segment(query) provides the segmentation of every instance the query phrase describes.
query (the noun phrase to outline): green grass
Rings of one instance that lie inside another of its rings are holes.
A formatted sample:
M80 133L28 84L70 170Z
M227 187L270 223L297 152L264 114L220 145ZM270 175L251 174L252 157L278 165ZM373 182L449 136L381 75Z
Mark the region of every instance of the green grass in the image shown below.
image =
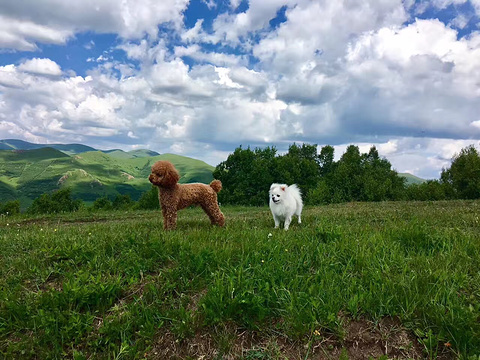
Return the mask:
M66 214L60 216L0 218L0 353L4 358L41 359L67 358L84 359L129 359L151 357L166 344L189 344L208 337L218 359L233 352L237 359L283 359L279 345L271 342L261 348L252 347L239 350L235 339L241 334L261 334L299 344L308 357L315 341L321 344L332 338L341 346L346 346L347 321L365 319L375 324L386 318L396 318L417 340L425 357L434 358L440 353L458 357L480 355L480 213L480 202L451 201L447 202L358 203L305 208L301 226L294 222L288 232L273 229L273 220L268 208L223 207L227 220L226 228L211 227L205 215L197 208L179 212L178 230L163 232L160 212L110 212ZM185 354L185 345L176 352L177 358L195 358ZM343 348L339 358L349 358Z

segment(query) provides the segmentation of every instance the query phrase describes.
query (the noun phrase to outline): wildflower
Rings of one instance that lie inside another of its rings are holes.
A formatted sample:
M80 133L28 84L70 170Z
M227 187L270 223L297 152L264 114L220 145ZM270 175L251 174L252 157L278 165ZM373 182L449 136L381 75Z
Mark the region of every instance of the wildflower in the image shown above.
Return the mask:
M270 234L269 232L268 237L272 237L273 236L271 232Z
M285 252L288 252L288 249L285 249Z
M443 344L445 345L443 346L447 347L451 347L451 343L449 342L447 342Z
M315 330L314 333L314 335L318 336L322 335L321 334L319 330Z
M262 258L261 262L264 263L264 260Z

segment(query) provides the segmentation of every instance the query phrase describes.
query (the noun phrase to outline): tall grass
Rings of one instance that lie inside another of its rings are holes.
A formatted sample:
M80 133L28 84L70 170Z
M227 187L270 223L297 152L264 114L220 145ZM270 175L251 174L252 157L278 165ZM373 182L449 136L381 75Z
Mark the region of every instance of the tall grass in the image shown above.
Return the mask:
M164 233L159 212L80 213L57 216L0 218L0 354L6 358L77 358L140 358L152 348L159 333L169 332L179 341L192 339L198 332L217 333L231 325L251 331L278 334L289 339L301 341L316 331L343 339L346 319L366 318L375 321L394 316L417 337L427 357L434 358L448 343L451 355L465 357L480 354L480 267L479 202L452 201L429 203L358 203L305 208L302 225L294 223L288 232L273 229L273 221L268 208L223 208L227 221L226 228L211 227L205 215L199 209L188 209L179 213L178 230ZM216 336L219 353L228 348L228 336Z

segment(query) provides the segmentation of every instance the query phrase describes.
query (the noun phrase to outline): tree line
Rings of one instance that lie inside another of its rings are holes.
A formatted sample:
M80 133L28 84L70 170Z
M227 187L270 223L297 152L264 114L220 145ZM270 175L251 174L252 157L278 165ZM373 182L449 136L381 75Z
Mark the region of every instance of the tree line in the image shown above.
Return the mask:
M429 180L421 184L407 185L404 177L399 176L387 159L379 156L377 149L373 145L367 153L361 153L358 146L350 145L338 161L334 161L334 148L328 145L321 148L318 153L317 145L301 144L292 144L285 155L279 155L275 147L258 148L252 149L239 147L214 169L213 176L222 181L223 189L218 195L220 204L247 205L261 206L268 204L268 189L273 182L291 184L295 183L300 187L305 204L315 205L356 201L419 200L480 199L480 155L473 145L462 149L459 154L454 156L450 167L442 170L440 180ZM35 199L26 212L32 214L71 212L87 207L83 201L73 198L71 189L66 188L50 193L46 193ZM114 198L103 197L96 199L88 209L93 211L104 210L159 209L157 188L152 186L150 190L143 193L138 201L133 201L129 195L118 195ZM16 200L0 204L0 215L11 215L20 213L20 202Z
M143 193L139 200L134 202L128 194L119 194L115 197L111 199L106 196L98 198L89 207L80 199L75 199L70 188L63 188L50 193L46 193L35 199L31 205L24 212L31 215L73 212L81 210L94 211L111 211L115 210L120 211L142 209L146 210L155 209L159 209L158 193L157 188L152 186L150 190ZM4 204L0 203L0 215L6 216L19 214L21 208L19 199L13 201L9 201Z
M334 160L334 148L328 145L323 147L318 152L317 145L301 144L303 145L292 144L285 155L279 155L274 147L258 148L253 149L239 147L223 162L216 167L213 176L223 182L223 190L219 194L219 202L227 204L254 205L265 205L268 201L268 189L272 182L291 184L296 183L301 189L305 203L313 205L357 201L416 200L480 199L480 157L474 146L467 147L454 157L450 168L443 169L439 180L430 180L420 184L407 185L404 177L399 176L387 159L379 156L378 150L373 145L367 153L361 153L358 146L349 145L338 161Z

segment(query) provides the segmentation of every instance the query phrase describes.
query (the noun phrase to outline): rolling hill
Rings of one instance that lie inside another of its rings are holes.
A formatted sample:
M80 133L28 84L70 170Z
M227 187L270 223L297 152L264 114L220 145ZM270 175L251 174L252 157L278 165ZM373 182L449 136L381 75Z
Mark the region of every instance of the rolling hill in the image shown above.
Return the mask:
M0 150L31 150L45 148L47 147L61 151L69 155L76 154L89 151L95 151L96 149L85 145L79 144L35 144L20 140L14 139L6 139L4 140L0 140Z
M419 184L421 184L427 181L428 180L423 179L409 173L400 173L398 174L400 177L404 177L406 180L406 185Z
M66 146L48 147L39 148L0 150L0 202L19 199L23 208L28 207L34 199L45 193L64 187L71 187L73 196L89 203L100 197L105 196L112 198L119 194L129 194L133 200L137 200L143 192L148 191L151 187L148 178L152 164L159 160L168 160L175 164L181 175L180 183L197 182L209 183L213 178L213 167L199 160L172 154L160 154L146 150L136 150L132 152L124 152L120 150L106 151L81 151L70 155L59 149L66 149L83 150L82 146L76 147ZM23 144L4 139L0 144L6 143L16 146Z

